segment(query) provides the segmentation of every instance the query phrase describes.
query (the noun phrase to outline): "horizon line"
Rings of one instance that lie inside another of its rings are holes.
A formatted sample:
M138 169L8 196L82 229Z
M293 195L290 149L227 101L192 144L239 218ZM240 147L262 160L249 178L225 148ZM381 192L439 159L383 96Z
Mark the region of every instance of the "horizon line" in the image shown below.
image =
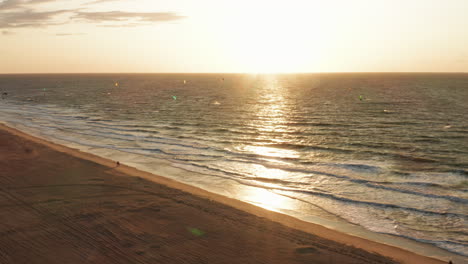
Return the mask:
M292 74L430 74L468 74L468 71L464 72L446 71L401 71L403 72L395 71L384 71L380 72L376 71L359 71L355 72L349 71L332 71L328 72L20 72L0 73L0 75L40 75L53 74L57 75L64 74L92 74L96 75L101 74L246 74L257 75Z

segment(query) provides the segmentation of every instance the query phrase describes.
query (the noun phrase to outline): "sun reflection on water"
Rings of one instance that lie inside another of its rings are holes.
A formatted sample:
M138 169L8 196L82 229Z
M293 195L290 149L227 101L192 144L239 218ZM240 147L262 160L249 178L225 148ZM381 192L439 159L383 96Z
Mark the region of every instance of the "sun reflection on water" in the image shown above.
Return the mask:
M289 198L276 194L266 189L256 188L254 189L248 189L242 192L241 194L244 200L266 209L279 212L283 209L291 209L292 204Z
M280 169L270 168L266 168L265 166L257 164L254 164L251 169L250 169L252 174L251 175L255 176L257 179L263 182L270 183L274 183L276 179L277 180L287 179L289 173L285 171Z
M299 156L298 155L297 151L272 147L264 146L254 146L248 145L250 146L245 146L241 148L241 150L259 155L269 157L279 157L292 158L296 158Z
M265 145L239 145L235 147L238 150L260 156L263 160L274 163L284 163L277 158L298 158L299 154L296 150L280 148L278 145L288 143L273 136L279 132L285 132L286 127L291 114L290 106L292 105L288 100L288 89L284 88L274 75L263 76L262 84L259 88L259 97L256 106L256 118L252 120L246 127L254 128L258 134L257 140L265 142ZM240 191L242 199L269 210L278 211L282 209L291 209L292 204L290 198L274 193L274 191L269 189L279 185L279 181L286 181L289 175L286 171L279 169L266 167L260 164L256 164L246 167L248 173L255 184L263 186L268 189L258 188L247 188Z
M257 140L266 142L270 142L263 145L238 146L238 149L255 154L268 157L276 157L297 158L299 154L294 150L278 148L277 145L285 143L283 139L277 138L278 133L286 132L287 128L287 124L292 111L291 106L293 103L289 102L288 97L289 90L282 85L278 80L275 75L265 75L261 80L262 85L258 87L259 91L258 101L255 107L257 117L249 122L246 127L254 128L258 133Z

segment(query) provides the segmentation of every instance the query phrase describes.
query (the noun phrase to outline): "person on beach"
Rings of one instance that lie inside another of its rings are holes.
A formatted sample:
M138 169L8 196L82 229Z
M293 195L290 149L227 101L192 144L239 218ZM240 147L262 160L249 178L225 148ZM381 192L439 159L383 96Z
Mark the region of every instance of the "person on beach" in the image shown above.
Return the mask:
M7 92L3 92L2 95L2 99L5 99L8 94Z

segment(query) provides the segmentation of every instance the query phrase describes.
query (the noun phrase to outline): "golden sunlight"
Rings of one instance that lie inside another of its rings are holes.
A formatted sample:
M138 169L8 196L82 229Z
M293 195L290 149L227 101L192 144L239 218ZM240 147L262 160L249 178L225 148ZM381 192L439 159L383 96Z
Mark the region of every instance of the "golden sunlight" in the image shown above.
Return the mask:
M298 153L296 151L292 150L284 149L280 149L271 147L263 146L244 146L243 150L263 156L272 157L281 157L296 158L298 157Z
M260 136L256 139L263 140L268 140L280 144L284 142L270 138L268 132L283 132L285 129L284 123L287 122L288 113L290 112L287 96L288 90L283 87L278 81L275 76L263 76L261 89L265 89L265 91L258 99L257 118L251 121L250 126L256 127L257 130L262 132ZM278 157L297 158L298 154L295 150L289 149L284 149L266 145L265 146L246 145L237 147L239 150L252 153L266 157Z
M229 25L224 25L230 33L228 46L229 51L233 56L240 68L244 69L245 72L256 73L285 73L306 71L307 66L314 65L319 66L321 54L325 44L323 31L330 30L320 23L321 16L314 13L314 16L310 17L310 10L297 8L292 13L284 3L269 3L266 9L264 2L248 2L249 10L242 10L242 14L238 20L232 21L225 21Z
M249 202L266 209L274 211L279 211L283 208L288 208L289 210L291 206L290 203L289 198L277 194L265 189L258 188L254 189L247 189L242 195L243 199Z

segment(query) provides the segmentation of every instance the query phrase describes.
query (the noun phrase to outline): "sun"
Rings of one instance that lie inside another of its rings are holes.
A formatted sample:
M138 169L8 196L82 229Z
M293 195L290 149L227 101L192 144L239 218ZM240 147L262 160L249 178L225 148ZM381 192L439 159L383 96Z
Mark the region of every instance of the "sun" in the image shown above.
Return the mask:
M315 17L311 18L309 14L300 8L295 9L294 12L288 12L287 5L281 4L270 4L266 6L261 2L251 1L246 12L244 9L238 20L228 22L224 27L229 33L227 40L228 52L232 55L235 62L244 72L255 73L286 73L307 71L312 66L319 64L323 45L325 45L322 32L325 29L319 24L320 17Z

